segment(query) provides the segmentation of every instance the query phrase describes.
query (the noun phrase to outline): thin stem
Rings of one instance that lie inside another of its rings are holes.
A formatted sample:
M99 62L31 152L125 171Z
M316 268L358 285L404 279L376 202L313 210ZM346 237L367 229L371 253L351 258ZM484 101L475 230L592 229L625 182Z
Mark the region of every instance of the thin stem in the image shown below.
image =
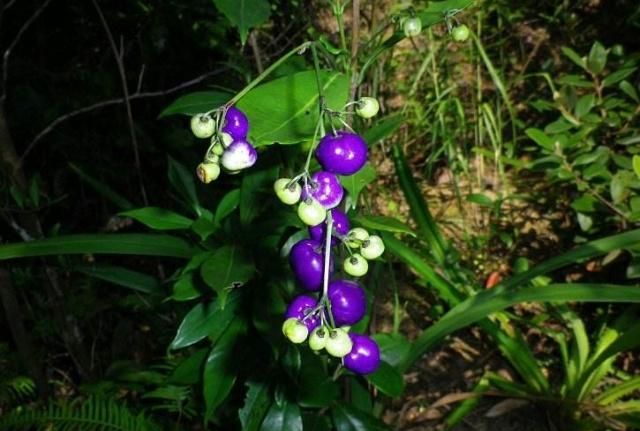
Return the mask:
M323 297L327 297L329 280L329 271L331 252L331 243L333 227L333 220L331 211L328 211L327 214L326 226L325 247L324 271L323 276Z
M259 84L269 75L289 58L295 54L304 52L308 47L313 46L313 42L307 41L289 51L288 53L283 56L266 69L257 77L238 93L228 102L224 105L228 107L235 104L245 95Z

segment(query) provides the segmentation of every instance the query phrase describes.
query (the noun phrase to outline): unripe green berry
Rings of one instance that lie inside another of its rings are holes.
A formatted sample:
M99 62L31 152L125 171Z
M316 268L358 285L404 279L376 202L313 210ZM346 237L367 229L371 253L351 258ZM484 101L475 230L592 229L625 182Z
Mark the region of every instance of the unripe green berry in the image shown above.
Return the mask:
M220 135L221 141L224 148L228 148L233 142L233 137L229 134L225 132L222 132Z
M215 129L215 123L213 119L208 115L199 114L192 117L190 123L191 129L193 134L198 138L207 138L211 137L214 133Z
M382 240L379 236L375 235L371 235L367 240L363 242L360 251L361 255L365 258L369 260L375 259L381 256L385 249L384 244Z
M215 180L219 177L220 173L220 167L218 163L212 162L206 162L198 165L196 172L199 179L203 183L207 184Z
M329 337L329 329L321 326L313 330L309 338L309 347L314 351L319 351L325 348L327 341Z
M221 156L224 152L225 147L219 141L218 136L213 136L211 142L213 145L211 149L211 152L216 155Z
M470 30L468 26L464 24L454 27L451 32L453 40L457 42L463 42L467 41L470 35Z
M308 329L304 323L295 318L288 318L283 324L282 329L283 333L292 343L297 344L303 343L307 339L308 335Z
M299 202L301 195L302 191L301 186L297 183L291 183L291 179L287 178L282 178L277 180L274 184L274 190L278 198L284 203L288 205L292 205Z
M309 226L315 226L323 222L326 218L326 209L316 200L311 198L301 202L298 207L298 215L303 222L304 223Z
M343 264L344 271L348 274L355 277L360 277L366 274L368 270L368 264L367 260L360 255L356 253L351 256L346 258Z
M379 111L379 103L377 99L370 97L362 97L357 103L355 111L361 117L366 119L374 117Z
M358 248L361 246L362 242L366 241L369 237L368 233L365 229L361 228L354 228L349 231L347 235L346 242L347 246L351 248Z
M335 357L340 358L344 357L352 351L353 345L351 339L346 331L340 328L336 328L338 329L330 330L326 342L325 348L329 354Z
M420 19L416 17L411 17L413 18L408 18L404 21L403 26L403 30L406 37L414 37L420 34L422 29L422 23Z

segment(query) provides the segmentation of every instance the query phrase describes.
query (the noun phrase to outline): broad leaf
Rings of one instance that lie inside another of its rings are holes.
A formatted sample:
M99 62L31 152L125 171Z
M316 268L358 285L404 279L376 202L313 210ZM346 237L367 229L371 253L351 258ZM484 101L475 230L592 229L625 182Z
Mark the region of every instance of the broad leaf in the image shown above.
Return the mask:
M232 289L239 288L253 276L255 269L253 262L240 248L233 246L225 246L213 252L215 253L205 261L201 268L201 275L206 284L218 293L218 297L223 308L227 296Z
M592 46L591 50L587 59L587 67L590 72L594 74L598 74L601 73L606 65L608 52L601 43L596 41Z
M404 116L399 114L394 114L381 119L363 133L363 137L369 146L373 146L395 132L406 120Z
M376 172L368 162L361 170L354 174L349 176L340 176L340 180L344 188L348 192L352 208L356 207L359 195L366 186L375 180L376 176Z
M393 366L397 366L403 363L411 348L410 342L401 334L386 334L380 333L373 335L373 338L379 345L382 360Z
M335 427L337 431L388 431L389 429L386 425L374 417L363 412L348 405L341 404L337 404L331 411Z
M240 34L242 44L245 44L249 30L254 27L264 24L268 20L271 10L271 6L268 0L213 0L216 6L238 30Z
M302 417L298 405L285 400L280 403L273 403L262 424L260 431L303 431Z
M221 200L218 204L215 213L214 220L216 224L219 224L222 220L233 212L237 208L240 203L240 189L233 189L226 194Z
M391 397L399 397L404 392L404 380L402 374L386 362L382 361L378 369L375 373L366 376L367 380L371 383L383 393Z
M244 406L238 412L243 431L258 431L263 420L272 402L268 384L261 382L247 381L248 390L245 397Z
M163 208L153 207L146 207L122 212L118 215L131 218L140 222L153 229L160 230L174 230L187 229L193 224L193 220L181 215Z
M252 90L236 104L249 118L251 126L249 131L250 141L256 146L270 145L275 143L286 144L298 143L312 138L318 121L318 94L315 71L305 71L271 81ZM347 76L334 72L320 71L320 79L326 104L329 109L342 110L347 101L349 82Z
M173 102L160 113L159 118L179 114L192 116L198 114L208 112L221 106L227 102L232 97L229 93L217 91L203 91L190 93L182 96Z
M194 178L195 176L195 171L190 171L182 164L170 157L169 156L168 163L169 163L168 176L169 180L173 187L184 200L184 201L198 216L202 216L202 210L200 206L196 191Z

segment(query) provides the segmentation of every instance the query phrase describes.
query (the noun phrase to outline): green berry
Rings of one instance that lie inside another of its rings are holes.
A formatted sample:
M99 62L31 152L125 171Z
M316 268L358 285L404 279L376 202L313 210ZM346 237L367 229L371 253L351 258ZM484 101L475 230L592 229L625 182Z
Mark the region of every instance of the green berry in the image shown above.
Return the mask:
M313 330L309 338L309 347L314 351L319 351L325 348L328 338L329 333L329 329L321 326Z
M330 330L327 338L325 348L329 354L337 358L341 358L349 354L352 349L353 345L352 341L347 332L344 329L338 328L336 329Z
M217 136L213 136L211 142L213 145L211 149L211 152L216 155L221 156L224 152L225 147L219 141Z
M225 132L222 132L220 135L221 140L224 148L228 148L233 142L233 137L229 134Z
M326 219L326 215L327 211L317 200L311 198L301 202L298 207L298 215L303 222L304 223L309 226L315 226L321 223Z
M468 26L464 24L462 24L452 29L452 37L454 41L459 42L463 42L467 41L470 35L470 30Z
M284 203L288 205L292 205L300 201L301 194L302 190L300 185L297 183L291 183L291 179L287 178L282 178L277 180L274 184L274 190L278 198Z
M206 162L198 165L196 172L199 179L203 183L207 184L215 180L219 177L220 173L220 167L218 163L212 162Z
M346 243L348 247L353 248L359 248L363 242L369 238L369 234L365 229L361 228L354 228L349 231L347 235Z
M368 270L368 264L367 260L360 255L356 253L351 256L346 258L343 264L344 271L348 274L355 277L360 277L366 274Z
M202 138L202 139L211 137L214 133L215 129L215 122L209 115L199 114L192 117L190 123L193 134L198 138Z
M307 326L296 318L288 318L283 324L282 329L283 333L292 343L297 344L303 343L307 339L308 335L308 330Z
M375 259L381 256L385 249L384 244L382 240L379 236L375 235L371 235L367 240L363 242L360 251L361 255L366 259L370 260Z
M362 97L357 103L355 111L361 117L366 119L374 117L379 111L379 103L376 98L368 97Z
M403 30L406 37L414 37L420 34L422 29L422 23L420 19L416 17L411 17L413 18L408 18L404 21L403 26Z

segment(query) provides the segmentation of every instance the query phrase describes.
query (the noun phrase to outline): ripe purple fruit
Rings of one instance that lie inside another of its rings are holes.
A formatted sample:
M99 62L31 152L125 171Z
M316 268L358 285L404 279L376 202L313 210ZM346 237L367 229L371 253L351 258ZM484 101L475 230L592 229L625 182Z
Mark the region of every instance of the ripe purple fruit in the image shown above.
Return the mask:
M368 149L365 141L358 134L343 131L339 131L335 135L331 134L325 135L321 140L315 152L316 157L325 170L334 173L342 175L352 175L361 169L366 162Z
M285 314L285 318L295 318L304 323L310 332L320 325L320 318L318 314L308 317L305 321L304 318L317 306L317 300L311 296L307 295L299 295L292 300L287 309Z
M291 250L289 258L292 269L296 278L304 289L311 291L319 290L322 286L323 280L324 257L322 251L322 243L307 239L303 239L295 244Z
M357 334L349 334L353 344L352 350L343 358L344 366L352 372L363 375L372 373L376 371L380 364L380 351L376 342L368 336Z
M240 140L238 141L234 141L224 152L221 158L221 163L223 167L229 171L234 172L251 167L257 161L257 153L254 147L250 143Z
M232 105L228 109L225 116L222 132L228 133L235 140L245 140L248 134L249 124L247 117L242 111Z
M311 196L327 209L335 208L341 201L344 195L344 190L339 180L335 174L323 171L315 172L311 177L311 180L307 186L303 188L302 195L302 199L306 200L308 196Z
M331 311L333 315L336 326L349 325L353 325L360 321L365 314L367 301L364 290L355 282L347 280L335 280L329 284L328 291L328 297L331 304Z
M331 211L333 222L334 234L338 234L344 237L349 232L350 224L348 217L344 212L334 207ZM310 227L309 232L310 238L321 243L325 241L327 223L323 221L323 223ZM337 241L335 237L331 239L334 246Z

